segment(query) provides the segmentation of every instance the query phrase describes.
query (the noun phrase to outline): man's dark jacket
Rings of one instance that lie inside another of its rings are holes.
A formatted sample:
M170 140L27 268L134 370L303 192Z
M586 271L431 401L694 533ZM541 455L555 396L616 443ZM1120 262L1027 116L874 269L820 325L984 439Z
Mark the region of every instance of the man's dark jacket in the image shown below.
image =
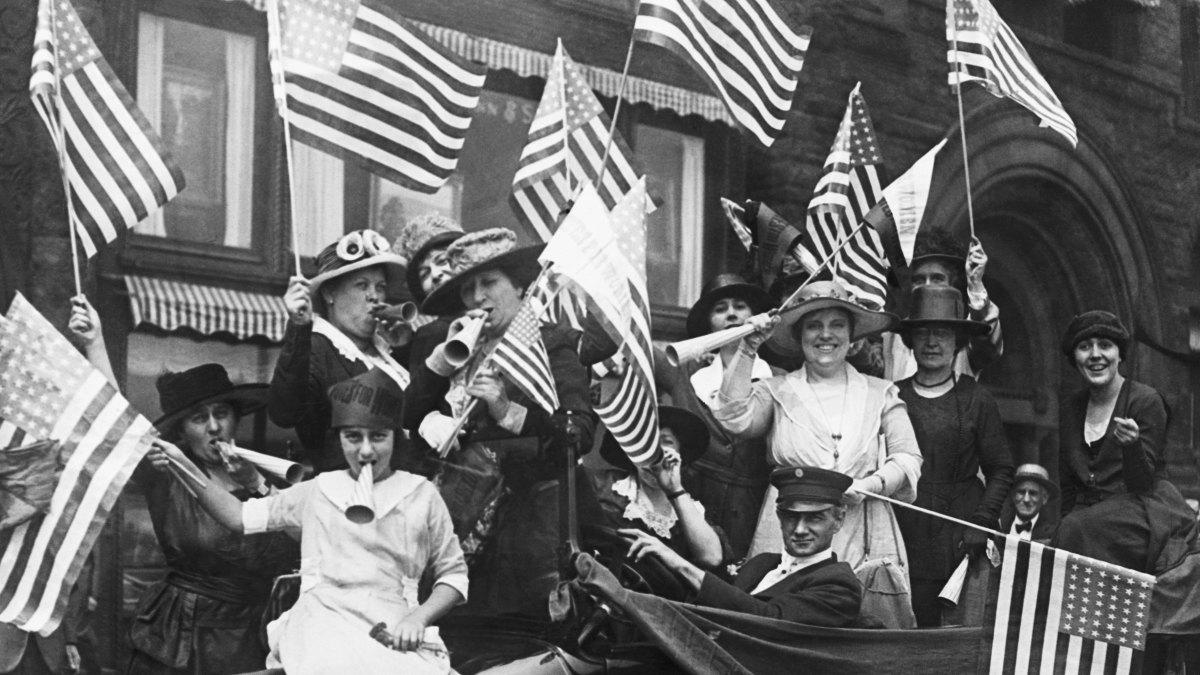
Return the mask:
M849 565L832 558L797 571L756 595L750 593L766 575L780 565L782 555L763 553L744 563L732 585L709 573L705 574L700 588L693 600L695 604L816 626L841 627L852 625L858 619L862 597L862 586Z

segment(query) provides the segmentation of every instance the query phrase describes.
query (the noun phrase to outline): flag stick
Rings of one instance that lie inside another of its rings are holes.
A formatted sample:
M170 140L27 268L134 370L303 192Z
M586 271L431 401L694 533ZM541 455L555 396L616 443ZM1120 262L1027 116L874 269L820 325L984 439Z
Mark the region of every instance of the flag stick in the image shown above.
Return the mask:
M973 212L973 202L971 188L971 182L969 170L969 160L965 128L965 118L962 97L962 68L956 57L954 65L958 76L955 86L958 114L960 125L960 133L962 152L964 164L964 175L966 187L966 199L968 208L970 239L975 240L975 226ZM952 29L952 49L957 55L957 22L954 17L950 17Z
M621 77L619 83L613 114L610 123L605 148L593 186L598 192L603 179L615 133L619 114L622 106L624 92L628 77L633 49L636 42L636 29L631 35L626 54Z
M292 145L290 115L287 101L286 82L283 63L283 54L281 26L279 20L279 0L268 0L268 19L270 32L274 35L274 44L271 50L279 80L276 93L277 105L282 119L285 147L285 156L289 201L289 225L296 277L302 276L296 219L294 161Z
M1007 535L994 529L981 526L977 524L938 512L934 511L898 500L873 493L864 492L859 494L861 494L868 498L875 499L912 510L927 515L945 520L989 534L1002 537Z
M450 435L437 447L437 457L444 458L448 453L451 446L468 421L478 404L479 398L472 397L468 401L461 414L455 418L455 425ZM476 370L476 374L490 364L496 348L501 340L496 340L491 346L481 362L480 367ZM532 289L539 288L549 271L551 266L547 265L541 269L539 276L529 285L527 293L532 293ZM532 298L531 294L525 298L524 302L531 302ZM468 386L474 382L475 376L473 375Z
M61 177L68 218L69 239L71 248L75 295L82 295L81 274L77 243L78 232L76 227L77 221L72 202L68 173L63 124L64 112L61 91L61 77L58 53L58 40L57 3L52 1L50 4L52 40L55 80L55 108L58 114L56 122L55 141L57 146Z

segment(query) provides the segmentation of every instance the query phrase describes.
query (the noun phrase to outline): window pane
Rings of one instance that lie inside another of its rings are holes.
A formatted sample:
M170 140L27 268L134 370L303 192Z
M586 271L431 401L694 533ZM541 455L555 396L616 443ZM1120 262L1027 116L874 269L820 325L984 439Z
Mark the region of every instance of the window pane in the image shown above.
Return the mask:
M345 165L341 159L300 142L293 141L293 172L295 183L294 197L295 211L293 217L298 249L301 255L316 256L325 246L339 238L344 232Z
M158 129L166 148L185 173L186 187L163 211L138 225L138 233L176 238L202 243L249 248L252 229L253 149L256 45L254 37L145 13L139 16L138 83L138 102L154 128Z
M697 297L703 265L700 252L703 199L703 139L685 134L639 124L637 130L636 153L646 173L648 194L660 206L648 217L647 228L648 251L647 256L648 287L652 302L680 306L687 306Z

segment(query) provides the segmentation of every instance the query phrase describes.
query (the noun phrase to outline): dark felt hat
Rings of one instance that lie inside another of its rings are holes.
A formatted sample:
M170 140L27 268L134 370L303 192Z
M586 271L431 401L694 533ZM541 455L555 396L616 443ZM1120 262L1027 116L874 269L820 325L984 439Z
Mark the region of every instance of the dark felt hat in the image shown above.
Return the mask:
M749 282L739 274L731 273L721 273L710 279L702 290L701 296L692 306L687 316L686 329L688 337L697 337L709 333L709 313L718 300L729 298L736 298L746 301L755 315L771 308L771 299L769 294L758 286Z
M1014 489L1022 482L1029 481L1036 482L1048 491L1050 497L1057 495L1059 491L1059 486L1051 479L1047 470L1041 465L1034 463L1027 463L1019 466L1016 470L1013 477L1012 485Z
M685 466L702 456L707 450L710 439L709 431L701 418L688 410L676 407L659 405L660 428L670 428L679 440L681 460L681 464ZM635 467L611 433L606 431L600 450L602 458L611 465L627 471L633 471Z
M421 305L421 313L437 316L455 315L465 310L460 295L460 290L464 283L476 274L493 269L516 267L535 272L538 267L538 257L545 248L545 243L518 248L516 235L512 230L505 228L493 228L466 234L451 243L445 251L453 276L431 292Z
M807 314L824 309L840 309L851 315L853 322L853 329L850 339L855 340L893 329L899 324L899 318L889 312L869 310L854 302L850 293L838 281L814 281L801 289L798 296L798 304L781 312L781 324L774 330L767 342L775 352L783 354L800 352L803 346L793 333L792 327Z
M395 380L378 368L373 368L367 372L329 387L328 394L331 406L331 428L360 427L371 429L396 429L400 428L403 391Z
M218 402L226 402L233 406L240 418L265 406L269 387L265 384L251 384L233 385L225 368L216 362L201 365L179 373L165 373L156 380L156 387L159 393L160 407L165 413L154 423L160 432L167 432L181 419L196 406Z
M803 466L775 469L770 476L771 484L777 488L778 494L776 501L777 509L796 512L815 512L842 504L843 495L853 482L850 477L839 472L815 467Z
M922 230L914 243L914 254L909 266L914 269L923 263L935 261L944 263L957 270L962 270L966 262L967 250L963 242L951 232L945 229Z
M405 260L391 251L391 246L381 234L372 230L358 230L346 234L323 249L316 257L317 273L310 281L311 294L316 298L319 287L327 281L364 268L378 265L383 267L389 286L398 285L404 270Z
M1062 340L1061 347L1063 354L1069 358L1073 357L1075 347L1079 342L1094 337L1102 337L1111 339L1117 346L1123 358L1130 339L1130 334L1121 321L1115 314L1102 310L1092 310L1076 315L1067 327Z
M947 286L923 285L914 288L912 292L912 310L909 316L901 322L901 331L908 335L912 328L934 324L946 325L965 330L969 333L980 334L987 332L989 328L988 323L965 319L966 313L962 293L954 288Z

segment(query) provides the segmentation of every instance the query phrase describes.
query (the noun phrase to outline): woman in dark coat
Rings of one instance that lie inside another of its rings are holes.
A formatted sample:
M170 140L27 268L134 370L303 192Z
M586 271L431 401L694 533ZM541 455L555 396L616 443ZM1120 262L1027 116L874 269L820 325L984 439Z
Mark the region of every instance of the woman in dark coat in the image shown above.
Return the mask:
M477 356L456 370L442 358L444 343L436 347L428 357L419 361L414 351L412 384L406 393L404 423L433 449L449 444L450 454L437 480L471 568L471 590L468 607L492 613L516 613L540 617L546 616L548 595L558 582L558 549L565 536L559 531L558 494L566 442L577 442L580 449L589 447L594 423L588 391L589 377L578 355L579 333L559 326L543 326L537 331L547 355L559 405L555 411L547 410L499 369ZM430 294L421 307L425 314L448 317L467 311L467 318L484 321L476 355L487 354L509 327L538 271L537 257L543 246L517 248L515 233L501 227L463 235L446 250L454 275ZM580 522L600 519L593 494L581 509ZM466 411L472 399L477 399L463 433L455 433L455 419ZM571 410L575 441L566 440L567 414ZM455 338L464 323L454 322L447 337Z
M720 387L725 368L733 357L739 343L735 341L707 359L688 361L672 367L662 350L655 351L655 377L660 391L669 397L670 403L695 415L708 431L708 440L701 456L684 468L685 484L708 511L709 518L727 534L734 559L744 558L749 547L768 482L769 471L765 438L735 438L716 421L710 408L712 399ZM688 338L693 338L741 325L751 316L770 309L770 297L766 292L735 274L719 274L710 280L689 312L686 325ZM752 367L752 379L767 379L782 372L773 368L760 358L756 358Z
M1184 552L1187 537L1195 525L1195 516L1175 486L1165 478L1164 452L1169 411L1162 395L1150 386L1123 377L1118 368L1129 347L1129 333L1116 315L1095 309L1076 316L1068 326L1062 342L1062 351L1085 380L1086 389L1066 399L1060 407L1060 474L1062 519L1053 544L1060 548L1154 575L1173 565Z
M311 280L293 276L284 299L290 317L272 378L267 406L271 421L284 428L295 428L305 456L318 473L346 466L329 425L330 408L326 393L330 386L378 367L404 388L409 384L409 374L392 350L398 346L402 326L377 320L374 312L383 307L390 288L399 286L404 260L390 251L387 241L375 231L363 230L348 233L326 248L317 256L318 274ZM406 453L399 447L393 459L398 462Z
M915 505L993 529L999 527L999 516L1012 481L1014 465L1003 431L998 405L988 392L971 377L956 376L954 366L958 353L968 345L972 335L985 334L988 324L966 319L961 292L949 286L920 286L913 289L913 311L899 331L906 347L911 349L918 365L916 374L897 383L924 458ZM940 626L942 609L938 596L965 554L980 555L986 545L986 533L955 525L902 508L896 514L904 539L909 560L913 607L919 627ZM981 468L985 479L982 483L978 476Z

